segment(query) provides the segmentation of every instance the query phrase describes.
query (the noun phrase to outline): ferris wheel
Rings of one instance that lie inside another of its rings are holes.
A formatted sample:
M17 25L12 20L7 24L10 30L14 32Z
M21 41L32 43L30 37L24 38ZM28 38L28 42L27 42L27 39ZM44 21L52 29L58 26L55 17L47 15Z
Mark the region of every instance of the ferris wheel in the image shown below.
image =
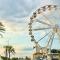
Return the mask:
M47 6L43 6L39 8L34 12L33 13L31 17L30 16L29 29L29 34L31 38L31 41L35 43L36 52L40 52L40 48L41 50L42 48L41 44L44 46L42 47L46 47L44 48L51 50L52 44L53 46L53 41L56 40L59 40L60 42L60 10L59 6L55 5L45 5ZM39 43L40 41L41 43ZM56 39L56 38L57 38L58 39ZM43 45L43 43L44 43L44 44Z

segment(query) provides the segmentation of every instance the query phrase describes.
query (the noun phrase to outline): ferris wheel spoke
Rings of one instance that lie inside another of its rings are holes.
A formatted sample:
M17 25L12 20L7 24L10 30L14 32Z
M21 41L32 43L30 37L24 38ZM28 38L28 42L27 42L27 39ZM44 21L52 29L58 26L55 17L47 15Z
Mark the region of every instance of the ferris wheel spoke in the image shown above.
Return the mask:
M51 47L53 42L54 36L54 32L51 39L50 49L51 51Z
M47 21L51 24L53 24L49 19L49 18L44 15L43 15Z
M37 22L50 26L51 26L51 25L45 22L38 20L37 21Z
M32 29L33 31L42 30L51 29L53 28L49 27L47 28L42 28Z
M51 42L51 39L52 41L54 37L54 33L53 32L50 36L50 37L46 46L46 49L48 47L50 42Z
M60 34L58 33L57 34L60 42Z
M38 43L40 41L47 36L50 32L46 34L39 40L38 39Z

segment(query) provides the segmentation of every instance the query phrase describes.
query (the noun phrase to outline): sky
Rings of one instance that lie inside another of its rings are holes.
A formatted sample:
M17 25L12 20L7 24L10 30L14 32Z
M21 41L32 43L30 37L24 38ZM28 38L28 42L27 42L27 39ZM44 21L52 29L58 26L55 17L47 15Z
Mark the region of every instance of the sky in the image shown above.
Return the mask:
M6 29L6 31L3 35L4 37L0 39L0 43L1 49L0 50L2 55L4 55L4 51L3 53L4 49L3 46L6 45L8 45L8 42L10 46L11 45L15 48L16 52L16 55L15 56L21 57L28 56L26 55L31 56L32 55L33 47L33 43L31 43L29 34L28 33L28 27L29 19L33 12L34 11L39 7L50 4L56 4L60 6L60 0L0 0L0 20L4 25Z

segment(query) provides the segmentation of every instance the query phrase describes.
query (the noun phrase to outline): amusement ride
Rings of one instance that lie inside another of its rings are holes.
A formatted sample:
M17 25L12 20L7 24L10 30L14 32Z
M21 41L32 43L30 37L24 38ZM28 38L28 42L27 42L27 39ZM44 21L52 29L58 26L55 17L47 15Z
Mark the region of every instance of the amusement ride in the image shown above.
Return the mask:
M30 16L30 21L28 25L29 25L29 34L31 38L31 41L34 42L34 48L36 49L34 55L33 53L33 57L32 60L53 60L51 58L52 54L51 51L53 43L55 40L59 40L60 43L60 9L58 5L45 5L47 6L43 6L39 8L34 12L33 13L31 17ZM55 45L56 45L56 44L55 43Z

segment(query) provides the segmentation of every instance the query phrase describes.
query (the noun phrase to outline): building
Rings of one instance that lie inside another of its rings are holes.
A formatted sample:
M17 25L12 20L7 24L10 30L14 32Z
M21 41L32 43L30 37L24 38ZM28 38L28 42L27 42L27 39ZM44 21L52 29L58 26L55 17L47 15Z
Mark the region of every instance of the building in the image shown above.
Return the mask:
M34 53L33 55L33 59L31 60L60 60L60 50L53 49L52 48L51 53L46 54L38 52L39 53Z

